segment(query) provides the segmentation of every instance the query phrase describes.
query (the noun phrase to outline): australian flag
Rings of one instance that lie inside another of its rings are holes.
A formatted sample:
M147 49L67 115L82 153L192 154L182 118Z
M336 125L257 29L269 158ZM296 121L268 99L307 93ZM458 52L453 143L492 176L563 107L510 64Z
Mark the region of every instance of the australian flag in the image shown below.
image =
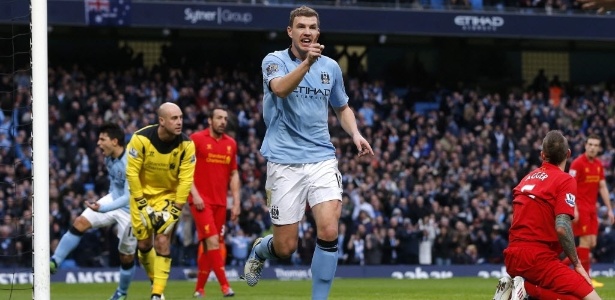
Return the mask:
M131 7L131 0L84 0L86 24L94 26L126 26L130 25Z

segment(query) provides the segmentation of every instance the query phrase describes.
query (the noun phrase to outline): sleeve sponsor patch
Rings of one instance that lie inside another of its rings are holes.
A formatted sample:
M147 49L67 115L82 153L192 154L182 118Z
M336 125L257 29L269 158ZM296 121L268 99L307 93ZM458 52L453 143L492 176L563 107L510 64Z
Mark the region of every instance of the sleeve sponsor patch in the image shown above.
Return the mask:
M572 207L576 206L575 205L575 195L574 195L571 193L566 193L565 200L568 205Z
M572 177L576 177L576 173L577 173L575 169L571 169L570 168L569 173Z
M131 148L128 153L131 157L136 158L138 158L138 151L136 149L131 147Z
M267 76L269 76L277 72L278 72L279 68L278 64L272 63L267 66L266 71Z

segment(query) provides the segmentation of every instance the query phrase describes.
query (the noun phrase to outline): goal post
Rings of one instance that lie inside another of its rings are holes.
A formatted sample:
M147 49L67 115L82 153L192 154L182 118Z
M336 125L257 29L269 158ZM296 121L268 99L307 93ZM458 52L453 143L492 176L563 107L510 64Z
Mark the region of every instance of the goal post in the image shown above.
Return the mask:
M33 299L40 300L50 300L50 271L49 267L50 255L49 210L49 152L48 107L48 79L47 75L48 61L47 36L48 32L47 15L47 0L30 0L31 16L31 55L32 77L32 133L31 137L33 168L32 166L33 183L32 204L33 214Z

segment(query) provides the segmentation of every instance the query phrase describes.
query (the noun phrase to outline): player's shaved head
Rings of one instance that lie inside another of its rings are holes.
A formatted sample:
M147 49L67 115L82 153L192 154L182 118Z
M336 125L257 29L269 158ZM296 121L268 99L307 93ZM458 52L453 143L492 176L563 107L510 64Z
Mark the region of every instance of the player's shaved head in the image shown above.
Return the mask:
M181 109L175 104L170 102L166 102L162 104L159 106L157 113L159 117L167 117L174 114L179 113L181 113Z
M183 114L180 108L176 104L169 102L161 104L157 111L159 124L158 132L160 139L164 141L168 140L172 140L175 136L180 135L182 131Z
M568 158L569 148L568 141L559 130L553 130L548 132L543 140L542 147L543 159L548 162L552 164L558 165L564 161Z

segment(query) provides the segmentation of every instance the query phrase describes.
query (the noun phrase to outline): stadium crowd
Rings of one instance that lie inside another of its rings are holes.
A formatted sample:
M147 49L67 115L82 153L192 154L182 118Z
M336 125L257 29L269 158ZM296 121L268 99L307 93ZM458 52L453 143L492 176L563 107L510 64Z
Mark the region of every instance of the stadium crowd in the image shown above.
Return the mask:
M471 88L431 88L431 108L423 109L401 89L393 89L383 80L346 78L346 90L359 121L360 130L371 143L375 157L357 159L356 150L334 116L330 118L331 138L336 147L344 188L339 244L340 264L461 264L502 263L502 251L506 247L511 214L511 190L521 177L538 165L541 139L550 129L561 129L569 139L574 157L583 153L584 138L593 132L603 137L603 151L600 157L605 166L608 186L615 192L612 161L615 150L615 83L592 86L568 86L541 76L525 88L510 89L508 93L483 93ZM271 230L264 192L265 161L258 151L266 128L262 120L262 79L256 65L238 64L230 68L209 62L202 64L184 64L163 59L158 66L148 71L137 63L123 70L94 71L82 65L49 67L49 116L50 228L52 253L63 234L85 207L83 201L95 201L107 192L108 182L101 151L96 146L98 127L105 122L116 122L125 129L127 141L136 129L158 121L154 110L162 103L170 100L184 109L184 131L188 134L205 128L207 113L216 106L226 106L233 114L231 135L238 141L238 162L242 187L242 213L237 222L227 222L228 263L241 265L254 238ZM29 78L3 75L1 91L17 85L16 102L4 96L1 103L4 113L0 115L0 148L2 159L0 179L5 185L0 191L0 267L31 266L31 167L28 134L31 130L27 97ZM117 239L112 229L89 230L64 267L117 266ZM173 265L195 266L196 246L194 227L189 211L185 210L177 227L173 248ZM309 213L300 225L300 246L291 259L279 263L310 264L315 244L315 227ZM597 262L615 262L615 232L603 225L594 257ZM13 164L14 159L24 163Z
M528 0L322 0L318 1L311 1L312 5L335 6L355 6L420 10L426 9L439 10L460 10L491 11L514 11L522 13L553 14L561 14L582 13L579 2L575 0L536 0L532 1ZM299 4L301 1L291 0L218 0L215 2L226 3L240 3L258 5L266 5L271 6L275 5L292 6Z

